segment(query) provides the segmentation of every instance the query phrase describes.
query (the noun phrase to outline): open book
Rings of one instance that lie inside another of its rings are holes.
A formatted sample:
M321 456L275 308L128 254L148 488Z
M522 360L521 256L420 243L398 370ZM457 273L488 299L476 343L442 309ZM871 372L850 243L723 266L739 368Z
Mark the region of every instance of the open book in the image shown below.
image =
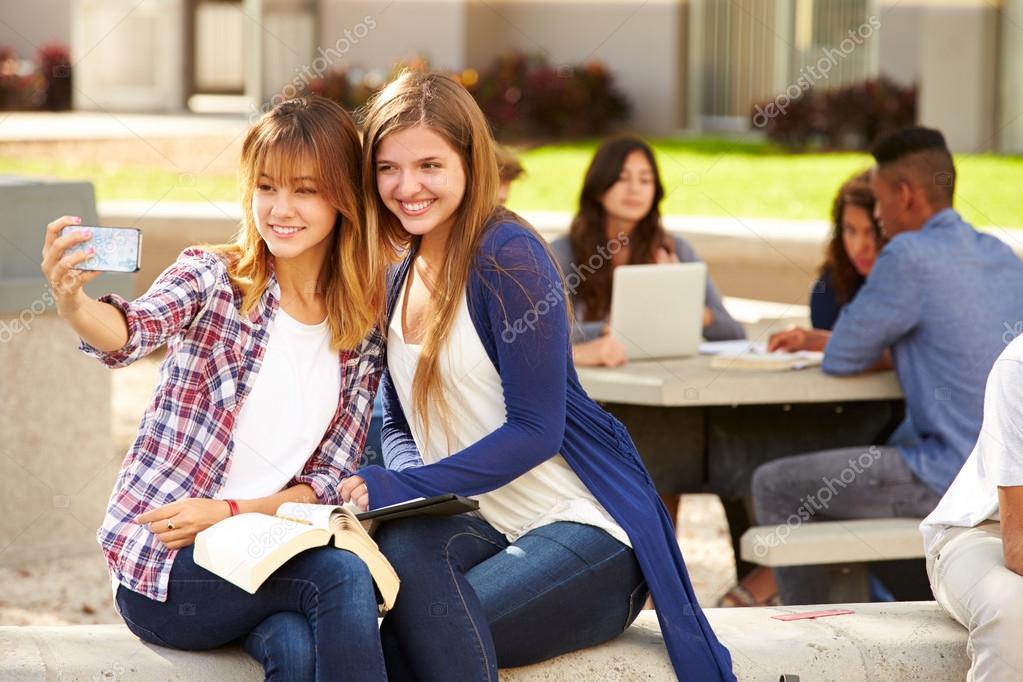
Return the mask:
M822 363L824 353L815 351L806 351L788 352L782 351L768 352L765 343L742 340L718 342L706 342L700 345L700 354L711 355L710 367L714 369L733 370L764 371L792 370L818 366Z
M356 554L366 563L377 587L382 612L391 609L399 588L398 576L370 536L371 530L380 522L412 515L453 515L478 508L477 502L451 494L434 498L414 500L359 514L353 505L337 506L288 502L281 505L274 516L257 513L246 513L226 518L196 535L194 554L195 563L250 593L254 593L270 575L291 558L305 550L330 544Z

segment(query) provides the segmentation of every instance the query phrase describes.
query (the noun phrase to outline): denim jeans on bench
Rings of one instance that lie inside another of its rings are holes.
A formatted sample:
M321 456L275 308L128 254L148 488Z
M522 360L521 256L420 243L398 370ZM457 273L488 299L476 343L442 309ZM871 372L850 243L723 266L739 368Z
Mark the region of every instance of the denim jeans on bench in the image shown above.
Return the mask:
M758 467L753 478L752 491L757 523L764 526L800 525L804 522L900 517L924 518L937 504L941 497L913 474L895 446L864 446L838 449L778 459ZM830 585L827 567L812 565L774 568L780 599L786 605L827 603Z
M511 545L503 535L479 517L467 515L445 518L420 517L383 524L376 535L377 542L397 570L402 581L395 607L385 618L381 632L390 681L497 681L497 667L514 667L542 661L567 652L603 643L622 633L640 613L648 591L632 550L599 528L571 522L555 522L528 532Z
M156 645L185 650L209 650L234 642L242 643L251 656L263 665L267 680L342 680L356 682L385 680L386 676L379 635L375 589L366 565L351 552L328 547L310 549L292 558L268 578L255 594L250 594L202 568L193 562L193 546L180 550L173 563L167 602L159 602L120 586L116 598L118 609L129 629L142 640Z

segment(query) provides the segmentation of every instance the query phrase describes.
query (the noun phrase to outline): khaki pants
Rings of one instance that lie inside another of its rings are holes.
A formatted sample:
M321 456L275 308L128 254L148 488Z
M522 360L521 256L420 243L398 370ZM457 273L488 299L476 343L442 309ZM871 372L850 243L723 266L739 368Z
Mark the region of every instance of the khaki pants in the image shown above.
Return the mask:
M975 528L953 528L946 532L937 547L937 557L928 560L927 568L933 592L938 602L952 617L969 630L968 650L971 660L971 668L967 677L968 682L1018 682L1023 679L1023 577L1005 568L1000 523L987 522Z

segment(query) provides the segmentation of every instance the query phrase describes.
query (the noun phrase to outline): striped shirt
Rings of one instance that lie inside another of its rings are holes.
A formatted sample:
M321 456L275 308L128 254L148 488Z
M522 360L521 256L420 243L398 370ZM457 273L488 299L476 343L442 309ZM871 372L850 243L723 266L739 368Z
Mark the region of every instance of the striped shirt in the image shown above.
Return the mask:
M224 258L194 247L183 252L142 297L130 302L113 294L99 299L121 309L127 322L128 342L119 350L104 353L82 342L81 350L112 368L125 366L166 344L167 351L157 388L143 416L137 436L122 465L97 538L104 551L112 577L127 588L158 601L165 601L175 550L167 549L145 525L132 522L142 512L185 498L215 498L223 484L232 455L234 422L259 370L268 340L268 326L279 306L280 288L274 276L257 304L248 316L240 314L241 292L231 283ZM373 400L382 367L383 338L374 330L355 350L339 352L341 394L333 419L304 468L288 485L308 484L323 504L339 504L338 483L357 469L370 422Z

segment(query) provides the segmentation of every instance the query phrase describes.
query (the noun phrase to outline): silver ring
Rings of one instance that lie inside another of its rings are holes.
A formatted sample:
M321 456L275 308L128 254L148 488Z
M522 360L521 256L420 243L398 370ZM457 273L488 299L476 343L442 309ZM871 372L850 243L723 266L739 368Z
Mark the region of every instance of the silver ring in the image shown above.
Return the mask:
M167 523L167 528L170 529L174 529L175 527L172 521L168 520Z

